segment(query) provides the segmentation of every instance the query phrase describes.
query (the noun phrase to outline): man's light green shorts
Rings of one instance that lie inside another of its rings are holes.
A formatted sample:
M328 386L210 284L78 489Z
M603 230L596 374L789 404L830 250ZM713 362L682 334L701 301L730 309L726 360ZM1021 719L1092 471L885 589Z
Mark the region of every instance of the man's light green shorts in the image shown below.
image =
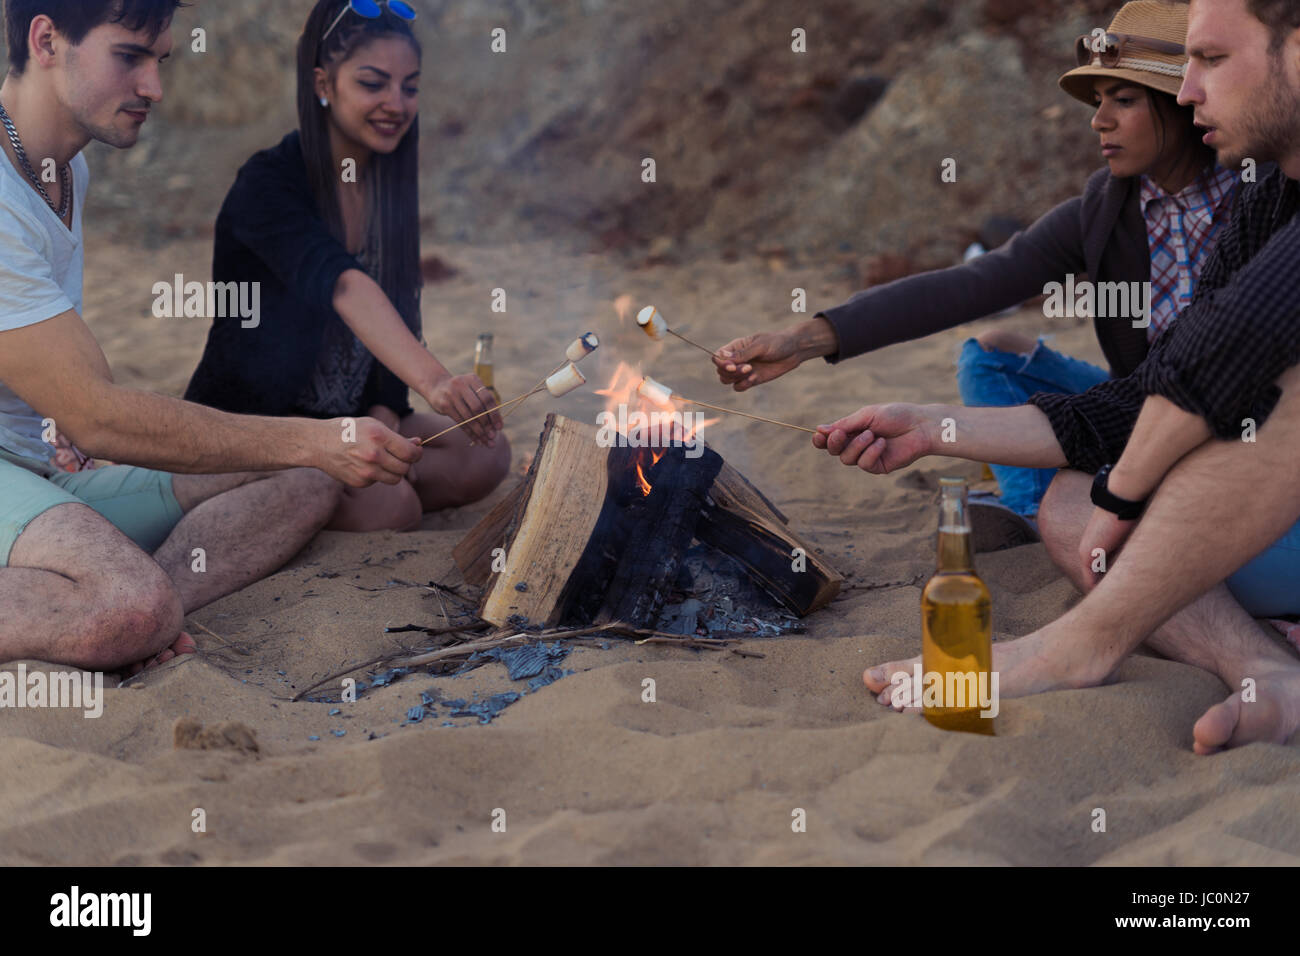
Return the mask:
M146 553L151 554L164 542L184 515L174 494L171 474L127 466L110 466L88 471L67 474L0 451L0 567L7 567L14 543L32 521L52 508L66 504L83 504L93 509L121 531Z

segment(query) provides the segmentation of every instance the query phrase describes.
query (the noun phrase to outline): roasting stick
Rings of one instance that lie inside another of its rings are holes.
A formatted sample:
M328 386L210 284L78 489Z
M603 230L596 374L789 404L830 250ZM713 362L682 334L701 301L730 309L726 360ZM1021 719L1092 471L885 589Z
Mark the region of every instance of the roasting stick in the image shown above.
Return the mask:
M636 319L637 323L648 336L657 341L662 339L665 334L669 334L715 358L719 357L714 351L703 346L680 334L667 325L666 321L654 306L647 306L641 310Z
M548 378L555 375L565 368L568 363L576 364L599 347L599 339L595 333L589 332L580 336L571 343L565 352L566 362L556 367L548 377L541 380L535 388L539 388L544 385ZM502 416L503 422L516 408L512 408Z
M466 419L420 442L422 446L426 446L432 441L483 417L512 407L517 405L538 392L544 390L544 384L523 395Z
M563 366L532 390L512 400L466 419L421 442L422 446L446 434L487 415L518 405L533 395L545 390L550 392L554 397L560 397L569 393L586 384L586 379L571 361Z
M812 434L818 434L818 430L767 418L732 409L721 407L687 398L673 392L670 388L648 377L643 380L636 390L639 396L660 405L667 405L674 400L703 407L720 412L742 416L750 419Z

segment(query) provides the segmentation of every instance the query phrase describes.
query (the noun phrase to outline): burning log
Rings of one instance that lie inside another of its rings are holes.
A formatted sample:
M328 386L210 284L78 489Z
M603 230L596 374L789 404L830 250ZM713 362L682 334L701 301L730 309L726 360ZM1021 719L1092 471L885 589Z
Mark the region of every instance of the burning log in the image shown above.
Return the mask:
M689 460L681 448L667 450L657 465L648 469L662 489L645 494L636 480L639 468L644 478L643 448L603 448L595 441L596 428L550 414L503 545L504 557L483 602L479 617L501 626L522 621L549 626L615 620L638 626L652 625L675 576L680 556L693 538L706 494L722 464L716 453Z
M596 441L597 429L550 414L542 433L538 451L522 487L499 502L453 551L468 582L486 588L479 617L499 626L585 624L619 621L635 626L652 626L674 584L682 556L695 537L737 559L770 594L800 616L824 606L838 593L843 579L787 526L783 515L713 450L701 447L699 456L688 455L685 448L604 447Z
M696 530L697 539L729 555L743 565L769 593L794 613L803 616L827 605L838 595L844 579L819 555L814 548L788 527L788 519L738 471L725 464L710 491L704 514Z

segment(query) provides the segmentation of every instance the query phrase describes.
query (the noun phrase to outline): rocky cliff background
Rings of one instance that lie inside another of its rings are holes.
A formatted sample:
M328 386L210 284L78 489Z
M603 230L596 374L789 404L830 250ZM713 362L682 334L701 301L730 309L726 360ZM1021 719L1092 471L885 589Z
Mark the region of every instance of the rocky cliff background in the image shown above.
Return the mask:
M1072 65L1073 38L1107 22L1118 4L1091 0L833 0L798 5L780 0L504 0L415 0L425 50L422 95L422 218L426 242L490 245L547 238L572 251L610 252L655 261L756 254L814 261L839 256L847 270L902 269L952 262L991 214L1030 220L1077 191L1100 160L1087 109L1058 90L1056 78ZM177 238L207 238L226 189L244 160L294 127L294 50L309 1L199 0L176 16L174 60L165 68L166 96L135 149L120 153L93 143L89 158L96 178L87 223L154 248ZM206 30L207 53L192 52L189 39L196 26ZM506 29L507 53L491 52L491 31ZM657 183L642 183L642 160L656 160ZM954 158L958 182L941 182L941 164ZM807 53L791 51L794 29L806 30Z

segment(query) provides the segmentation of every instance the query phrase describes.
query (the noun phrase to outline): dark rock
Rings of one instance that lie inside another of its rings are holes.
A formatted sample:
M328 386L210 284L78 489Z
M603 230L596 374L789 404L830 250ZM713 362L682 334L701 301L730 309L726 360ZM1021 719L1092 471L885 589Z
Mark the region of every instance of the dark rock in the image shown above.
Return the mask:
M851 77L837 90L830 104L832 112L837 119L846 126L854 124L879 102L889 87L889 79L879 76L869 75Z

